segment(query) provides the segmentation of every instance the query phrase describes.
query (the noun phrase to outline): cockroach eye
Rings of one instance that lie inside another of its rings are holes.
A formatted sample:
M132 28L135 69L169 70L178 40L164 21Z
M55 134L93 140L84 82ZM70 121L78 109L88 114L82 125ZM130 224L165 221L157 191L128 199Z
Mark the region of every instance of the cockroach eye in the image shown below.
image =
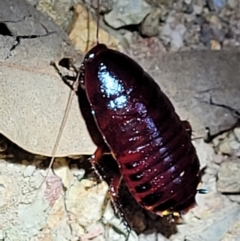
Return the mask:
M89 56L89 59L91 59L95 56L94 53L90 53L92 54L89 54L88 58Z

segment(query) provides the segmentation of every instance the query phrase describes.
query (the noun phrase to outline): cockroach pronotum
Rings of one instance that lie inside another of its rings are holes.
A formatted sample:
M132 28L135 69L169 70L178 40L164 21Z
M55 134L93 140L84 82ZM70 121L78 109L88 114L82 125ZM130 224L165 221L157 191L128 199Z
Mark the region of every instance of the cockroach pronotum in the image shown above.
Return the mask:
M120 174L113 177L110 186L110 192L114 202L117 199L120 182L124 181L135 200L145 209L159 215L176 214L182 214L195 205L195 196L198 191L197 187L201 178L199 160L191 140L191 125L186 121L181 121L170 101L153 79L133 60L126 55L115 50L109 49L103 44L98 43L86 54L78 75L79 87L85 90L96 124L106 144L119 166ZM104 152L104 147L99 147L90 160L94 168Z

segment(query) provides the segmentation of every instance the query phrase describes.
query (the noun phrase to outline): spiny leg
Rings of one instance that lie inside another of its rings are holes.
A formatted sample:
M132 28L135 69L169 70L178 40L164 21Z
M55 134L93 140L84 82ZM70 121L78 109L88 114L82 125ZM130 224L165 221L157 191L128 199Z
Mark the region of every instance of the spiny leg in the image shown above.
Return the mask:
M94 154L89 158L89 160L96 175L97 175L98 181L97 179L97 184L103 181L103 177L101 175L98 170L97 165L99 165L99 162L104 153L106 149L105 146L101 146L103 147L98 147Z
M123 222L127 232L126 239L126 241L129 239L129 234L130 236L131 229L127 221L126 220L122 206L122 205L119 201L119 190L122 180L122 176L119 174L115 174L111 179L110 184L109 191L111 198L112 203L114 210L114 212L118 215L119 215Z
M186 120L184 121L182 121L182 123L184 127L184 128L189 135L191 136L192 134L192 128L190 123ZM207 194L208 192L208 190L206 189L199 189L196 191L200 194ZM208 138L209 138L210 132L209 128L206 128L206 137L203 139L206 141L205 139Z

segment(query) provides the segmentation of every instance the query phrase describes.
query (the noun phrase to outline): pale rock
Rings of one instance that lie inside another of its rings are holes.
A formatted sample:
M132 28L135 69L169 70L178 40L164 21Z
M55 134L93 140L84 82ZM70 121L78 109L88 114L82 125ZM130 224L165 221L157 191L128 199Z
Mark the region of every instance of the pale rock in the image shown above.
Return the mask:
M24 178L25 177L28 177L32 176L35 170L36 170L36 166L30 165L26 166L26 167L23 173Z
M161 234L159 233L157 233L157 231L152 230L151 234L149 231L150 234L140 234L139 236L139 240L137 241L166 241L170 240L168 239Z
M240 143L236 141L231 141L229 144L232 149L234 150L238 150L240 147Z
M216 154L214 157L214 162L217 164L221 164L223 161L223 156L220 154Z
M181 23L179 23L177 19L172 16L169 16L167 20L165 25L162 28L161 33L162 37L166 39L166 41L169 40L173 49L176 50L182 47L184 38L183 37L186 32L186 27Z
M107 14L105 16L105 20L108 24L114 28L117 28L125 26L125 25L138 24L151 12L151 6L146 3L145 1L137 0L121 0L123 1L114 0L113 10Z
M239 157L240 157L240 150L236 152L236 156Z
M75 217L80 225L86 227L91 224L95 223L100 220L102 216L104 203L108 192L108 186L105 182L99 183L101 184L96 185L96 183L90 180L83 179L81 182L75 182L74 185L69 188L66 193L66 207L69 213Z
M211 145L206 143L205 143L203 139L198 139L200 140L194 140L193 143L196 149L197 154L202 168L206 167L209 163L213 161L215 154L213 149Z
M201 5L193 4L193 12L196 14L200 15L201 14L203 10L203 6Z
M202 195L205 201L204 203L200 204L193 209L195 213L190 220L186 221L188 225L179 225L177 234L172 236L171 239L175 241L177 237L182 237L181 241L185 239L185 240L194 241L201 241L205 240L218 241L223 237L229 228L235 222L240 212L240 206L230 202L227 197L221 195L216 193L211 198L210 194L206 195ZM189 214L194 212L189 212Z
M240 128L236 128L233 130L234 134L239 141L240 141Z
M145 36L151 37L153 36L157 36L159 33L159 20L162 12L161 9L158 8L154 10L142 21L140 28L141 34Z
M231 146L230 146L228 141L227 140L223 142L219 145L219 149L222 154L232 155L230 154L232 154L232 150Z
M74 180L74 178L73 174L67 165L61 165L63 166L58 167L60 168L54 169L54 173L60 178L61 178L62 183L64 187L68 189L72 184Z
M53 229L61 225L61 221L62 223L63 221L68 219L65 218L67 217L67 213L64 206L64 201L62 197L57 199L51 209L49 210L47 220L48 227L51 229Z
M214 15L210 16L210 18L209 16L208 21L214 25L218 28L221 28L222 27L220 19L216 16Z
M221 45L218 41L214 40L211 40L210 43L212 51L213 50L221 50Z
M0 240L2 240L0 241L5 240L6 237L3 230L0 230Z
M226 2L226 0L211 0L216 8L223 8L225 6Z
M228 195L229 200L231 200L233 202L238 202L236 203L240 204L240 194L235 194L237 195L232 194L234 195Z
M70 224L72 231L73 236L80 237L85 233L84 229L79 224L75 222L70 222Z
M231 225L231 226L228 231L224 236L222 240L221 238L221 241L239 241L240 235L240 215L238 215L238 217L235 223Z
M45 179L45 175L44 177L41 173L41 171L37 170L39 171L35 171L32 176L30 176L29 182L29 186L34 189L36 190L40 188L43 183Z
M18 210L18 216L21 223L22 230L27 232L30 237L38 234L39 231L46 225L47 221L47 215L46 210L48 206L48 204L43 200L45 199L36 199L35 202L30 205L19 205Z
M72 169L71 167L71 171L74 177L76 177L78 180L79 181L83 178L85 174L85 170L83 169L78 169L77 167L73 167Z
M184 0L184 3L188 5L192 3L192 0Z
M217 186L219 192L230 193L239 193L240 191L240 177L239 179L240 173L240 164L239 160L234 160L236 161L226 161L222 163L218 173L218 177Z
M104 211L103 217L102 218L102 222L106 225L104 226L114 227L107 230L106 230L108 234L109 237L115 237L115 240L119 240L117 238L121 239L126 236L126 228L124 224L121 219L117 218L117 217L115 214L110 201L109 201ZM135 232L132 230L130 234L129 241L132 240L138 240ZM118 230L117 234L116 231L116 230Z
M17 202L17 197L18 197L20 193L19 190L19 186L16 182L13 174L12 176L9 175L0 175L0 213L5 212ZM0 219L0 225L1 223L2 219L1 221Z
M84 234L80 236L81 240L82 241L86 241L90 240L97 241L103 240L104 241L104 240L103 236L105 231L103 225L99 223L95 223L97 224L93 224L87 227L87 233Z
M124 235L124 234L120 232L116 232L113 228L110 228L106 231L108 231L107 233L107 237L111 237L111 241L126 241L127 239L126 240L126 235ZM138 241L138 237L131 233L128 239L128 241Z
M237 6L238 2L237 0L228 0L227 3L230 8L234 10Z

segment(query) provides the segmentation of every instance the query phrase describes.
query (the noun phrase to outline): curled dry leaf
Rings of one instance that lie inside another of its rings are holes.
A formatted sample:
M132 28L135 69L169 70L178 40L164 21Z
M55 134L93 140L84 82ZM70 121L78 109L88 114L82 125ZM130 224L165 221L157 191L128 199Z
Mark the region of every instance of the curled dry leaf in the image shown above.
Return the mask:
M83 6L79 5L77 5L75 9L77 16L73 24L72 29L69 35L70 40L72 41L77 50L81 52L81 53L85 53L89 50L96 45L97 37L96 35L97 31L97 23L92 17L91 13L84 8ZM100 43L104 43L108 46L113 49L119 50L122 48L121 47L118 40L113 36L108 33L104 30L100 28L99 30L99 34L98 38Z

